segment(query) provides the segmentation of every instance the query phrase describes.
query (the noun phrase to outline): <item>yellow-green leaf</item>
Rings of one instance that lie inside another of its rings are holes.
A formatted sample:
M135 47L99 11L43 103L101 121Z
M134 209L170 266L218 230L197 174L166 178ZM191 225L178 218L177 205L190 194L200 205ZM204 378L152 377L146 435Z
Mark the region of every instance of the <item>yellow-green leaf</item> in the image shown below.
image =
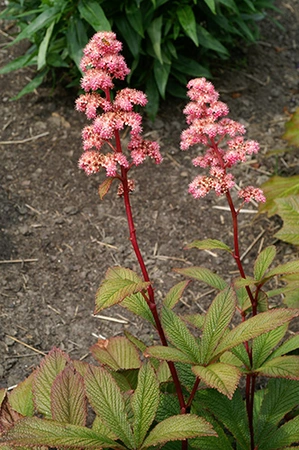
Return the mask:
M207 366L196 366L192 367L192 370L196 376L200 378L206 385L217 390L231 399L237 387L241 374L240 370L236 367L232 365L220 362L219 363L211 364Z
M167 361L180 362L189 364L196 363L193 358L186 354L180 350L175 348L163 346L162 345L159 345L155 346L151 346L147 348L146 352L145 352L147 356L153 357L158 359Z
M224 243L218 240L211 239L207 239L205 240L196 240L189 244L184 248L188 249L195 248L204 250L208 250L219 249L227 251L231 253L232 249Z
M177 283L179 284L174 285L166 295L163 302L166 307L170 309L171 309L177 304L181 297L185 289L189 283L189 280L185 281L184 281Z
M270 217L277 213L278 208L276 203L276 199L284 197L287 197L291 195L295 195L299 194L299 174L291 177L286 177L274 176L270 178L267 182L263 183L261 187L267 199L265 203L259 203L259 213L263 213L267 212Z
M32 391L33 387L34 372L22 382L18 384L18 386L12 390L12 391L9 395L9 403L13 409L22 415L26 417L33 416L34 412L33 393Z
M295 355L287 355L285 356L280 356L269 360L256 370L256 372L269 377L286 378L290 379L299 380L299 356Z
M205 282L207 284L217 289L222 290L228 287L228 283L215 273L208 269L203 267L193 267L189 268L179 268L174 270L186 277Z
M127 338L122 336L118 336L107 340L101 339L95 344L90 349L94 358L100 362L100 363L108 366L114 370L139 368L141 365L141 363L138 352L136 348Z
M275 199L275 202L277 206L277 214L282 218L283 222L283 226L274 236L279 239L285 242L298 246L299 244L299 195L293 196L288 197Z
M273 245L266 247L258 256L254 264L254 277L256 280L260 280L263 276L273 261L275 257L276 253L276 249L274 245Z

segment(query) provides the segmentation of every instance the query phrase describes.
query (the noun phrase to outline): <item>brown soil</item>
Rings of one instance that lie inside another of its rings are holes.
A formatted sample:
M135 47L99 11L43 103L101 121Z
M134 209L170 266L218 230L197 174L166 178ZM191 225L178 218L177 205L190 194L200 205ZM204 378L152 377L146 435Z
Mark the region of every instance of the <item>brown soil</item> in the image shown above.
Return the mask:
M8 101L34 76L30 68L0 77L1 138L0 235L0 386L13 386L29 374L42 357L36 351L47 353L54 345L70 353L73 358L83 358L98 336L108 337L122 332L124 327L148 343L155 335L149 327L119 307L103 312L109 319L126 320L124 324L92 317L95 293L108 267L115 264L137 269L136 260L128 243L128 234L122 201L112 192L101 202L96 192L103 175L88 178L76 165L81 152L81 130L87 120L73 108L75 96L61 88L53 92L46 86L16 102ZM133 172L138 186L132 197L133 210L140 244L159 300L181 277L171 269L195 264L209 267L229 279L236 273L234 263L224 253L185 251L183 245L195 239L216 238L232 245L231 219L228 212L214 207L225 206L225 199L211 196L197 202L187 193L188 185L197 172L190 162L195 153L179 151L179 137L185 122L182 113L184 102L169 99L164 103L154 125L145 119L144 129L148 137L159 140L164 157L163 165L157 167L150 161ZM277 159L265 157L266 151L286 145L280 139L289 116L299 105L299 13L298 0L276 1L281 12L271 13L286 29L278 29L269 18L261 24L261 40L256 44L240 50L228 65L218 65L214 70L214 83L221 93L221 99L229 104L232 118L242 121L248 128L248 136L261 142L261 150L256 162L237 168L237 183L259 185L278 169L282 174L299 174L297 154L291 153ZM240 215L240 228L243 252L259 237L256 243L244 258L244 265L249 274L257 251L263 245L275 242L281 260L294 258L298 250L273 238L280 221L245 213ZM193 283L180 304L181 308L200 311L209 304L208 287ZM4 33L0 33L0 65L22 52L22 46L7 49L4 45L10 38Z

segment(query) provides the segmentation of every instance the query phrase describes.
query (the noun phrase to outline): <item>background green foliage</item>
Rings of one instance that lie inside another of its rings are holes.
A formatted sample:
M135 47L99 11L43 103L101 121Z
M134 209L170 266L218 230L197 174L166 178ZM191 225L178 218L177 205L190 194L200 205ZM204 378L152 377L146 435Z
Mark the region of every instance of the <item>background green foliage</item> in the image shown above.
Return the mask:
M210 76L208 65L212 58L228 58L230 49L239 41L254 42L258 36L257 22L265 17L265 9L273 7L273 0L126 0L121 2L117 0L8 0L8 7L1 13L0 18L15 21L21 31L10 45L28 38L31 44L25 54L0 69L1 74L30 65L38 67L36 77L15 97L18 98L38 87L50 72L56 80L61 68L70 85L78 83L79 70L78 66L82 55L82 50L94 32L102 30L113 30L124 44L124 56L132 70L128 80L135 87L143 87L149 98L148 114L154 116L157 111L160 97L165 98L166 92L176 96L185 96L185 85L190 77Z

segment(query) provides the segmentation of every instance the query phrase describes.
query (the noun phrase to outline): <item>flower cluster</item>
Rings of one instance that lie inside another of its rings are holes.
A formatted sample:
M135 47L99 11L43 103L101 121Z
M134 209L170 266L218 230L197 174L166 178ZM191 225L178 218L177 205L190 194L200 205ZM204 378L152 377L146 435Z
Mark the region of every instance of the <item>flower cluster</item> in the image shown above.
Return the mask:
M211 190L215 190L217 195L221 195L225 193L235 185L233 175L227 173L227 170L239 162L244 162L248 155L256 154L259 150L259 144L251 140L244 140L245 129L243 125L226 117L229 112L228 106L219 100L219 94L215 89L212 83L203 78L199 78L190 81L187 86L189 90L187 94L191 100L184 109L184 113L186 116L186 121L189 127L181 133L181 150L187 150L190 146L201 144L207 147L206 153L196 157L193 161L194 166L198 166L202 168L209 168L209 176L197 176L189 186L189 192L196 198L203 197L208 194ZM239 196L244 202L248 202L252 199L261 202L265 202L265 197L260 189L250 186L239 192ZM226 150L219 145L226 139Z
M84 74L81 85L85 92L76 100L76 109L86 114L87 118L92 120L92 124L83 128L82 135L84 152L79 161L79 166L89 175L98 172L101 167L105 168L108 177L119 177L118 168L129 170L132 165L138 165L144 161L147 156L151 157L158 165L162 160L158 143L141 138L142 126L142 116L134 111L134 105L146 106L147 100L146 95L142 92L135 89L126 88L117 92L113 100L111 98L111 90L114 86L113 79L124 80L130 71L121 53L122 45L116 38L115 32L100 32L95 34L85 48L83 57L80 66ZM130 140L127 147L130 153L131 162L122 151L118 132L128 126L130 130ZM102 150L104 144L108 144L111 151L104 154ZM104 94L99 93L100 89Z

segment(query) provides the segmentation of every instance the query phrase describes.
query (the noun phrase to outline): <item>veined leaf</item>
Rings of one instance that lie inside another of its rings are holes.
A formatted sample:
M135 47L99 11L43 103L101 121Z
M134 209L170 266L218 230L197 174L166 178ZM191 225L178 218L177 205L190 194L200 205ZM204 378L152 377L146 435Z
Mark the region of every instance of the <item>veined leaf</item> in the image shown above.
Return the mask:
M80 0L78 4L78 8L81 15L94 29L96 32L101 31L110 31L111 29L110 23L107 18L103 10L98 1L92 0Z
M34 372L22 382L17 385L12 391L9 395L9 403L12 408L20 414L26 417L33 416L34 412L33 393L32 391L33 387ZM0 407L1 405L1 395L0 397Z
M293 444L298 444L299 438L299 416L296 416L295 418L287 422L279 428L272 434L270 439L266 442L264 442L263 446L263 450L279 450L283 449L287 446Z
M274 358L270 359L257 369L255 371L263 375L270 377L275 377L299 380L299 356L293 355L289 355L291 356L285 355L287 356L281 356Z
M203 382L208 386L216 389L221 393L225 395L231 399L237 387L241 374L240 370L237 367L220 362L219 363L211 364L205 367L203 366L196 366L192 367L192 370L198 378L199 376Z
M159 364L158 368L156 370L156 375L159 383L163 383L169 381L171 378L171 373L167 362L165 361L160 361Z
M240 324L228 333L222 340L215 351L214 357L240 344L256 337L264 333L274 329L288 322L299 315L299 310L282 309L282 308L258 314L258 315L250 318L246 321Z
M253 341L252 346L252 352L253 368L259 368L265 361L279 342L281 341L287 330L288 326L289 325L285 324L275 329L256 337Z
M228 287L228 284L221 277L210 270L206 268L202 267L193 267L189 268L183 268L173 269L177 272L187 277L200 281L202 281L216 289L222 290Z
M287 177L273 176L266 182L262 184L261 188L262 188L267 200L265 203L259 203L259 213L263 213L267 212L270 217L277 213L277 205L275 200L279 198L286 197L299 194L299 175L295 175L297 176Z
M124 449L126 448L103 435L101 435L90 429L85 427L57 422L50 420L41 419L36 417L30 417L18 421L5 435L1 437L2 442L10 443L19 447L19 445L36 445L40 446L43 445L51 447L68 447L82 449L112 448L117 449Z
M231 253L232 249L224 243L218 240L211 239L208 239L204 240L196 240L189 244L184 248L188 249L195 248L205 250L219 249L227 251Z
M87 414L87 401L84 390L84 384L83 379L80 374L75 372L73 367L67 366L54 380L51 391L51 408L53 421L54 420L61 423L67 423L81 426L85 426Z
M297 273L299 272L299 260L294 260L278 266L272 269L266 274L265 279L268 279L276 275L288 274Z
M244 278L241 277L235 280L234 281L234 285L238 290L238 288L242 288L248 286L253 286L258 283L257 282L254 278L246 276L248 277Z
M152 325L155 326L155 322L152 314L149 307L141 293L137 293L131 295L127 297L121 302L121 306L125 308L130 311L136 315L141 317L146 320Z
M254 418L255 424L255 434L256 444L261 448L263 448L264 443L267 442L271 434L275 431L277 426L287 413L298 405L299 389L299 384L297 381L282 379L271 379L268 383L266 392L260 409Z
M284 355L285 354L298 349L299 347L299 334L298 334L285 341L272 353L271 357L275 357Z
M70 360L67 354L54 347L42 361L39 368L36 370L33 385L34 400L35 406L38 412L42 414L47 418L51 418L52 417L50 396L52 385L54 381L58 374L62 372L66 365Z
M299 244L299 200L298 196L293 195L288 197L280 198L276 199L275 202L277 206L277 214L282 218L283 222L283 226L274 236L279 239L285 242L298 246Z
M200 361L200 349L194 336L191 334L186 325L173 311L165 307L164 307L162 311L162 323L166 335L172 344L189 357L191 361L195 363Z
M97 343L93 345L90 349L94 358L102 364L107 365L114 370L140 368L141 364L140 358L136 348L127 338L122 336L118 336L110 339L99 339Z
M174 285L166 295L163 301L164 305L165 306L170 309L172 309L178 302L182 296L183 293L185 289L189 283L189 280L185 281L184 281L177 283L179 284Z
M256 280L260 280L263 276L273 261L275 257L276 253L276 249L274 245L273 245L266 247L258 256L254 264L254 277Z
M205 320L205 316L202 314L188 314L181 317L186 322L194 326L200 330L202 330L204 325Z
M155 346L151 346L147 348L146 352L145 352L147 356L153 357L161 360L186 363L192 364L194 364L194 359L189 357L191 356L185 354L185 353L178 349L170 347L162 346L163 345L159 345Z
M120 302L131 295L141 291L146 290L150 283L142 281L132 270L118 267L108 269L106 276L99 289L96 295L96 303L95 314L111 306Z
M196 20L192 9L191 6L187 5L183 5L176 11L178 19L185 33L194 43L198 48L199 43L198 42L198 38L196 28Z
M177 396L174 394L167 393L163 394L163 392L160 396L160 401L158 409L156 415L156 421L160 422L164 420L169 417L180 414L180 405Z
M211 304L206 315L204 324L202 337L200 345L200 356L201 364L207 364L210 360L219 342L226 330L235 312L236 302L233 290L228 288L218 294Z
M113 177L107 177L100 185L98 191L99 195L101 200L103 200L104 196L108 193L111 187L112 183L114 179Z
M156 56L160 63L163 64L162 54L161 49L161 38L162 32L163 16L161 15L155 19L151 22L147 29L147 32L149 36Z
M142 443L154 419L159 403L159 385L154 371L150 364L144 364L141 368L138 375L138 384L132 399L132 407L134 414L133 428L136 445L138 448Z
M97 367L90 366L89 370L86 375L85 380L86 393L89 401L96 413L107 425L110 430L129 448L134 448L134 439L126 411L125 401L118 386L112 376L105 369Z
M194 437L207 435L210 436L215 436L216 434L211 425L206 421L204 419L192 414L184 414L186 415L181 415L170 417L161 422L151 431L141 447L143 449L170 441L188 439Z
M293 114L291 120L288 121L285 125L286 130L282 138L288 140L291 145L297 147L299 147L299 130L298 132L299 126L299 108L297 108L295 112Z

